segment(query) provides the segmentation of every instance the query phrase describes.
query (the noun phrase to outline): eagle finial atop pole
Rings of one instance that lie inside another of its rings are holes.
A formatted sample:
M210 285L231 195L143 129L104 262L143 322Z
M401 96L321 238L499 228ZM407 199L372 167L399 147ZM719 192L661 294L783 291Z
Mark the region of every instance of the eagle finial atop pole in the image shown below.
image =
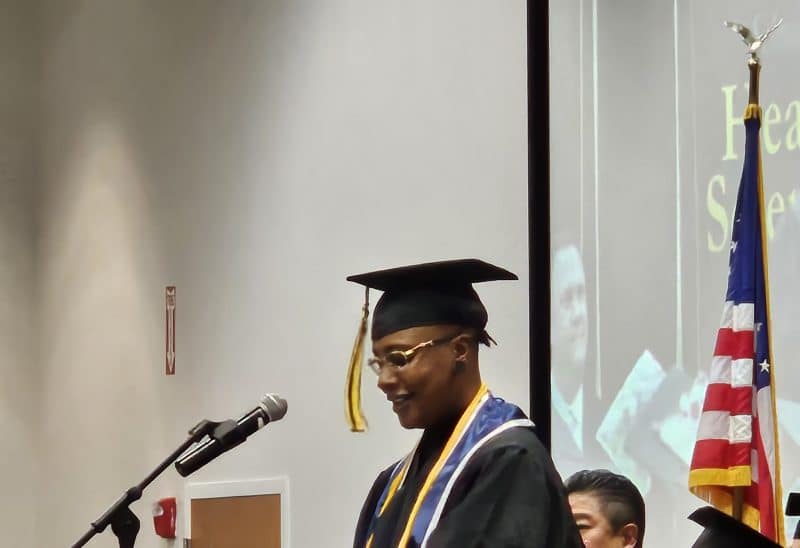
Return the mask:
M742 24L729 21L725 21L724 25L740 35L743 41L748 47L748 65L758 65L760 61L758 56L758 52L768 38L782 23L783 19L781 18L766 31L760 35L756 35L747 27Z

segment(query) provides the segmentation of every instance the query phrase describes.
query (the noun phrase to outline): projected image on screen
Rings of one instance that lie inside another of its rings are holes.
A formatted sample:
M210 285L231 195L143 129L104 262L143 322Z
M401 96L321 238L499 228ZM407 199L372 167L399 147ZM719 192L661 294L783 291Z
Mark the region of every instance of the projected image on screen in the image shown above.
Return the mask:
M689 546L700 532L685 516L705 503L687 491L688 475L725 296L733 212L742 166L744 143L743 113L748 99L746 49L740 38L722 25L723 19L738 21L761 33L782 16L785 22L763 49L760 94L772 334L784 496L800 486L800 323L795 319L800 290L800 77L795 65L800 45L800 4L787 0L754 3L743 0L583 2L551 3L551 212L552 439L554 460L563 478L582 468L608 468L631 478L645 497L648 512L646 544L653 547ZM787 520L785 527L790 535L796 522Z
M584 436L584 374L586 362L588 339L588 317L586 297L586 282L580 253L574 242L556 246L552 259L553 273L551 320L552 346L552 390L551 394L553 431L558 431L559 435L554 437L563 466L579 468L583 462Z

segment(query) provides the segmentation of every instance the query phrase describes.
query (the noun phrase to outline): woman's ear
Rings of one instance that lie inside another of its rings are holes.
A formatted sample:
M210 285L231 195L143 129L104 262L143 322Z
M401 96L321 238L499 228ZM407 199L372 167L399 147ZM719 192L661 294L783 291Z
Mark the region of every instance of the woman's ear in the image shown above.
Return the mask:
M624 548L640 548L638 545L638 526L633 523L628 523L622 527L620 532L623 538L624 545L623 543Z
M461 334L454 338L452 346L454 353L454 361L459 362L469 362L474 348L475 347L473 338L466 334Z

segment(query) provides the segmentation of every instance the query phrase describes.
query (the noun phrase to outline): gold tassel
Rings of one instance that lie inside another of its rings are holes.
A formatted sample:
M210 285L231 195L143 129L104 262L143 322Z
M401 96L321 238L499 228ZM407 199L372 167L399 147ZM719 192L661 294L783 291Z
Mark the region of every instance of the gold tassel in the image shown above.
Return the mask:
M355 432L364 432L367 428L367 422L361 408L361 383L362 365L364 353L364 344L366 336L369 313L369 288L365 292L365 301L362 311L362 316L358 332L353 347L348 371L346 389L346 418L351 430Z

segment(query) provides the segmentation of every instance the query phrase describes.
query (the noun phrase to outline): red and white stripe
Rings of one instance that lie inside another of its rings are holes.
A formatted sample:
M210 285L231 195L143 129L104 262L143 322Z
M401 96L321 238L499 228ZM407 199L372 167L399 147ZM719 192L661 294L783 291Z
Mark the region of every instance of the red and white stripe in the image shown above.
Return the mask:
M744 503L760 510L760 527L762 534L775 539L774 522L774 492L776 465L771 389L768 385L756 393L754 382L754 355L754 305L750 303L735 304L729 300L725 305L719 330L702 414L700 418L696 445L690 469L726 471L734 467L750 467L750 485L745 485Z

